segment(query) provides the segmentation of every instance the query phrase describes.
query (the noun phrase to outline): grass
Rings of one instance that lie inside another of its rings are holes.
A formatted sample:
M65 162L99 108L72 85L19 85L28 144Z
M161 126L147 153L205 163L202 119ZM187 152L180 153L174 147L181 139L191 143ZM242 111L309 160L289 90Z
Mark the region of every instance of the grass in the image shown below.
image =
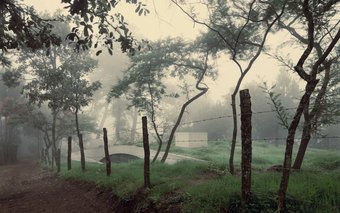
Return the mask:
M183 154L197 158L206 160L208 163L184 161L171 165L156 163L151 165L151 179L152 187L148 192L143 204L139 205L145 208L150 202L157 206L168 205L181 205L181 212L240 212L240 176L232 176L225 173L227 158L229 150L227 142L212 142L208 147L198 148L184 148L172 147L172 153ZM293 212L340 212L340 183L340 155L335 151L330 151L314 149L309 149L306 155L302 171L292 173L289 184L287 201L289 209ZM253 146L253 165L255 169L252 174L252 196L251 212L275 212L277 193L280 181L281 173L268 172L264 169L276 164L281 164L283 158L284 146L275 146L268 143L254 141ZM66 171L66 163L62 164L62 176L69 179L76 179L95 183L100 186L110 187L116 195L123 199L134 195L143 185L143 161L135 161L127 163L112 165L112 173L110 177L105 176L105 165L87 163L85 173L80 172L79 162L74 162L72 171ZM239 144L236 148L235 166L240 164L240 149Z

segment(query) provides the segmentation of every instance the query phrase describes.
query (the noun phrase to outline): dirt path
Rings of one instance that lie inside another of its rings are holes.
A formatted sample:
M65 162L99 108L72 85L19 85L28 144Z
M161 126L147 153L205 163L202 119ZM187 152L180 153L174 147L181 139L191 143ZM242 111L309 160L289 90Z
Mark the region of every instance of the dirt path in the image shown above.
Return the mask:
M113 197L109 192L97 188L91 184L63 180L42 169L32 161L25 161L14 165L4 166L0 166L0 212L3 213L27 213L49 212L58 213L63 213L80 212L84 213L89 212L114 212L112 208Z

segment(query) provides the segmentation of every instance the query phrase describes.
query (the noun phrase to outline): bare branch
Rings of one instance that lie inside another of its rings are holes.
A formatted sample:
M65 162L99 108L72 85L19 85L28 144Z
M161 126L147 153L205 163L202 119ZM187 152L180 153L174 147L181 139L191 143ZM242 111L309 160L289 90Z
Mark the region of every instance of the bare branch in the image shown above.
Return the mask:
M195 23L200 24L205 26L212 31L218 34L219 36L225 43L229 48L233 49L232 45L231 45L225 37L216 29L212 27L206 23L198 20L196 19L185 10L184 9L183 7L178 4L175 0L171 0L171 2L172 2L185 14Z
M308 4L309 2L308 0L304 0L303 5L303 11L304 15L307 19L308 25L308 43L307 47L302 55L299 60L296 66L295 65L295 70L299 75L302 78L307 81L310 77L311 76L304 71L303 66L306 60L309 56L314 46L314 21L313 16L311 12Z

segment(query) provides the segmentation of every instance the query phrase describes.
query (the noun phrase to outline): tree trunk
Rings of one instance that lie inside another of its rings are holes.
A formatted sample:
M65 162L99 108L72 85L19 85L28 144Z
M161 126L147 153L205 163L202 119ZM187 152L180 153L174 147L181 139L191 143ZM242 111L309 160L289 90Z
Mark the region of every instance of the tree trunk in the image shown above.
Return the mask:
M85 170L85 156L84 152L83 139L82 134L80 134L78 135L79 141L79 145L81 157L81 169L83 173Z
M162 147L163 141L158 131L158 130L155 119L154 99L153 92L151 88L151 82L148 82L149 94L150 94L151 102L151 120L153 127L154 130L156 134L158 142L158 148L156 153L152 161L153 162L155 162L157 159Z
M299 104L293 119L289 127L288 131L288 135L286 141L286 147L284 160L283 167L283 171L281 179L279 191L278 196L278 207L280 212L286 210L286 205L285 201L288 185L291 166L293 148L296 130L300 121L301 116L304 110L306 105L308 105L311 95L315 88L318 82L319 81L315 79L309 81L306 86L305 92Z
M50 155L49 150L47 147L45 150L45 154L47 158L48 162L48 165L51 166L52 166L51 158Z
M241 164L242 170L242 201L246 204L250 203L251 195L251 172L252 150L252 126L251 119L252 115L251 106L250 94L248 89L244 90L241 90L240 93L241 118L241 126L242 148L242 160Z
M208 67L208 61L209 51L206 52L205 61L205 66L202 70L202 72L198 80L197 81L195 86L197 90L201 91L193 97L188 100L187 101L187 102L183 104L180 112L176 122L174 126L171 131L169 138L167 142L166 148L163 156L161 160L162 164L163 163L166 161L173 139L175 133L180 123L187 106L197 99L204 95L208 90L208 89L209 88L200 86L201 83L207 71Z
M161 141L157 141L159 142L157 150L155 155L152 161L153 164L157 159L161 150L163 143L162 139Z
M57 149L56 154L56 161L57 169L57 173L60 173L61 169L61 150L59 149Z
M84 147L82 134L80 132L79 126L78 113L79 109L77 107L75 111L76 123L76 129L78 137L79 143L80 152L81 156L81 169L83 173L85 170L85 160Z
M234 168L234 161L233 163L234 157L236 143L237 133L237 117L236 100L236 93L235 93L231 96L232 102L231 107L232 105L233 123L233 130L231 146L230 154L229 159L229 171L232 175L233 174L235 173Z
M70 135L68 138L68 151L67 160L68 170L71 170L72 167L71 162L72 144L72 138Z
M103 133L104 149L105 154L106 170L106 175L109 176L110 176L111 172L111 162L109 152L108 145L108 141L107 132L106 128L103 128Z
M292 168L294 169L298 169L298 171L301 167L304 156L309 142L311 137L311 118L310 120L308 105L306 110L306 108L305 107L304 118L304 123L302 135L298 152L296 156L295 161Z
M144 187L146 188L150 188L151 184L150 183L150 155L149 142L147 124L147 118L148 117L144 116L142 118L143 140L144 156Z
M57 163L57 158L56 160L57 153L56 155L57 150L56 139L56 124L57 116L58 112L55 110L53 110L52 115L52 169L54 165L54 162Z
M117 103L116 105L114 117L115 117L115 123L114 125L115 129L115 133L116 141L119 145L121 141L121 134L120 136L121 130L121 123L123 112L121 105L121 100L117 99Z
M131 133L131 141L134 142L135 140L136 133L136 129L138 114L137 108L134 108L133 113L133 119Z
M330 81L330 74L331 64L325 62L324 64L325 68L325 76L323 80L322 86L316 97L314 105L312 110L309 114L309 109L305 109L304 118L304 124L302 136L298 152L295 159L293 166L294 169L300 170L302 165L306 150L308 146L311 136L312 129L311 124L311 120L315 117L319 115L317 115L319 112L319 108L321 108L322 102L322 100L325 95L328 86Z

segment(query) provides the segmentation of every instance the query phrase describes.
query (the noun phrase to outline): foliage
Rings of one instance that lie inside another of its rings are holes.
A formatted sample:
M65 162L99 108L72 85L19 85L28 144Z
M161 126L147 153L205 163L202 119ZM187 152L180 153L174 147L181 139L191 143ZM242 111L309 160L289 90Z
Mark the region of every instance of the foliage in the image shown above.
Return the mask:
M112 55L113 51L113 43L117 42L121 44L121 50L124 52L128 51L132 54L134 54L136 50L136 42L132 34L129 30L128 25L125 21L124 15L115 9L120 2L121 1L111 0L92 0L88 1L68 0L62 0L62 3L65 3L70 15L78 19L77 26L73 28L71 33L66 37L70 40L76 43L76 50L86 50L90 47L97 48L99 44L107 48L108 52ZM142 1L132 0L126 0L126 4L132 4L136 6L135 12L139 15L146 15L150 12ZM97 55L101 54L103 50L98 50ZM100 32L98 36L94 32L94 31ZM137 49L141 49L139 45Z
M100 43L107 48L108 52L112 55L114 42L120 43L122 52L129 51L131 54L135 52L137 43L129 30L128 25L125 21L124 17L116 8L120 1L110 0L103 1L99 0L82 1L76 0L63 0L60 2L66 4L65 8L68 9L69 16L65 19L69 21L75 20L76 25L66 38L74 43L77 51L86 50L90 47L97 48ZM46 19L36 13L33 7L29 7L16 0L5 0L0 2L0 19L3 24L0 29L0 63L9 66L11 62L5 54L10 50L19 49L27 47L34 51L39 49L48 48L52 45L57 47L62 43L63 37L52 32L53 28L52 22L56 19ZM125 4L132 4L136 6L135 11L138 15L146 15L150 12L142 1L132 0L126 0ZM98 50L97 55L103 51ZM139 44L137 49L142 48ZM59 20L66 20L60 17ZM94 32L95 31L99 32L99 35ZM46 55L50 54L47 50Z
M268 97L267 98L271 101L267 103L271 105L272 105L273 110L275 110L277 118L279 119L279 124L288 129L289 125L289 121L291 120L291 116L287 110L283 105L281 99L281 93L275 93L273 90L275 89L276 85L273 85L273 86L269 88L266 82L263 82L263 86L261 86L261 90L262 89L264 93L266 93Z
M12 98L6 98L0 101L0 115L6 117L7 119L7 124L12 126L16 126L22 124L26 122L28 118L29 107L26 104L19 100L16 100Z
M61 41L61 38L51 32L52 28L50 21L42 18L38 15L36 13L32 7L29 7L16 0L5 0L0 2L0 18L2 25L0 28L0 47L1 51L0 56L0 63L4 65L10 65L10 60L4 55L10 50L25 47L29 47L34 51L52 45L60 45Z
M123 95L130 101L131 105L137 107L141 111L152 112L152 107L156 110L160 107L161 101L163 97L178 97L180 93L178 89L168 91L165 81L170 78L175 78L177 77L181 79L185 76L191 76L197 79L201 71L199 68L204 66L204 61L201 55L197 56L197 52L192 52L193 48L180 39L176 39L168 39L150 44L150 48L141 50L139 53L131 57L131 65L117 85L113 86L109 94L109 99L119 97ZM215 73L213 72L207 72L207 76L215 77Z

